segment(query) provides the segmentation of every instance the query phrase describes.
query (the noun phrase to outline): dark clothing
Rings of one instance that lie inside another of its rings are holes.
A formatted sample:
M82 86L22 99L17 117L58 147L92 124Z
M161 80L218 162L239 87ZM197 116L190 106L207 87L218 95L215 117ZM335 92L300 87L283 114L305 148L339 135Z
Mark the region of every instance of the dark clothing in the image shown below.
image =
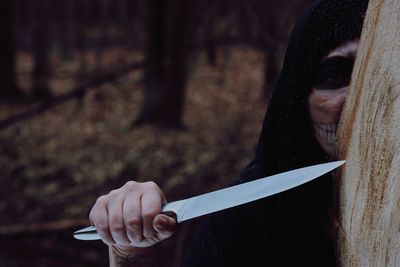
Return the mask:
M332 180L329 174L302 186L265 199L217 213L210 216L199 233L184 261L183 266L335 266L334 237L329 234L329 224L328 211L332 206ZM244 172L238 182L245 182L288 170L325 162L329 159L315 138L308 108L308 97L312 88L314 76L322 58L337 47L360 36L368 0L321 0L314 3L297 24L291 37L278 83L267 111L254 160Z
M301 197L303 190L299 188L265 199L213 214L206 221L196 237L192 248L184 260L183 265L192 267L197 266L336 266L333 243L327 234L323 232L319 220L315 218L315 212L308 212L314 208L318 209L321 200L315 199L315 203L309 203L311 207L304 207L305 203L301 199L293 203L293 198ZM257 172L257 167L252 165L252 176ZM320 178L314 186L321 187L321 182Z

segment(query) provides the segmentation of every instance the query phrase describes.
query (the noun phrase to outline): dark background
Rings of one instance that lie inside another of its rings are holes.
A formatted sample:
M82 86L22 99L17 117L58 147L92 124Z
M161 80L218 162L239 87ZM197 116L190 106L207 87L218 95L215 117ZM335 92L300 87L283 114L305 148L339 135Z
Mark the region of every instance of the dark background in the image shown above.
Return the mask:
M130 180L142 181L153 180L159 184L170 201L217 189L230 183L251 160L267 104L277 78L288 38L293 24L311 0L212 0L61 0L1 0L0 8L0 266L108 266L107 248L99 241L86 242L74 240L71 232L89 224L87 217L95 199ZM201 218L181 225L175 236L157 246L162 266L177 266L197 224Z

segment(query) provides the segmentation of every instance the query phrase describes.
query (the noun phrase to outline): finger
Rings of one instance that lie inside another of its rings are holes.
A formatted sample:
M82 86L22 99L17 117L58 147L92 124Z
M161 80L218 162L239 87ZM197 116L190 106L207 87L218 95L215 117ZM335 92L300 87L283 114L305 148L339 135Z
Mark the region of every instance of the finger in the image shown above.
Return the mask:
M154 229L156 230L156 234L158 238L160 241L170 237L171 236L172 236L175 231L177 223L175 219L171 217L164 214L159 214L154 218L153 225Z
M141 207L141 199L140 201L141 196L135 192L130 192L125 199L123 205L123 218L127 236L130 241L135 244L142 242L143 238L142 226Z
M109 224L107 207L108 197L106 196L102 196L97 199L97 200L90 213L89 218L93 225L95 226L98 233L102 239L105 244L110 245L115 244L115 240L113 238L109 229Z
M152 183L148 183L146 193L142 195L141 202L141 210L143 226L143 237L148 238L155 236L155 231L153 227L153 221L155 216L160 213L163 202L163 196L160 190L156 184Z
M124 191L120 190L110 192L109 197L110 199L107 206L108 210L109 220L109 225L112 236L116 243L124 245L128 245L130 242L126 234L123 218L122 212L123 203L125 195Z

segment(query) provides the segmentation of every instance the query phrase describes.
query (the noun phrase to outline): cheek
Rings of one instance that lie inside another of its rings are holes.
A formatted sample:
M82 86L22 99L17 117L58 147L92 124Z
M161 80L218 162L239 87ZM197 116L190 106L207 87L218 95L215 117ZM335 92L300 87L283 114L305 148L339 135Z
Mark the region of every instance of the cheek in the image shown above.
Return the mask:
M344 101L346 90L339 90L331 91L313 90L309 97L309 110L311 117L314 122L321 123L331 123L339 121Z

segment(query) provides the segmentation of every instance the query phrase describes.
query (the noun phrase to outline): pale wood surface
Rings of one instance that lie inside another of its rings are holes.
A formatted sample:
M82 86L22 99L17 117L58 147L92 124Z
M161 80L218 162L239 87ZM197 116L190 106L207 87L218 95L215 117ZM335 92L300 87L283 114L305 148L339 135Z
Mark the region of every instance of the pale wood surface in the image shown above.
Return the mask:
M339 129L339 157L347 160L339 185L339 229L338 238L339 258L342 266L400 266L400 0L370 0L358 54L353 74L353 79L345 104Z

